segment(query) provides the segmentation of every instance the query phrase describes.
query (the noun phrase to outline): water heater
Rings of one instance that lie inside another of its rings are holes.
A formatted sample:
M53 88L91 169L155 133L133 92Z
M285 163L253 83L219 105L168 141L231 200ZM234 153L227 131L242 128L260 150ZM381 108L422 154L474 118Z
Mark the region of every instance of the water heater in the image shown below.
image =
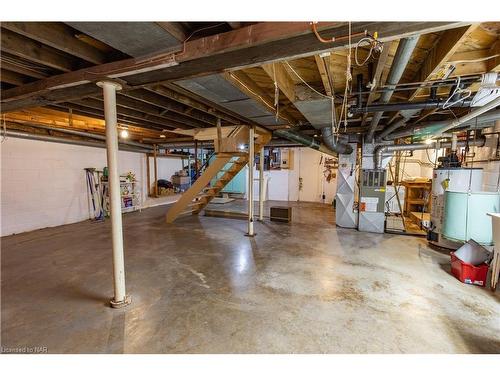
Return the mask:
M455 249L459 247L461 243L444 238L442 234L442 230L445 212L445 202L444 197L445 191L450 190L457 192L476 192L481 191L482 185L482 176L483 170L480 168L437 168L433 170L432 189L431 220L431 227L428 233L428 239L430 243L444 248Z

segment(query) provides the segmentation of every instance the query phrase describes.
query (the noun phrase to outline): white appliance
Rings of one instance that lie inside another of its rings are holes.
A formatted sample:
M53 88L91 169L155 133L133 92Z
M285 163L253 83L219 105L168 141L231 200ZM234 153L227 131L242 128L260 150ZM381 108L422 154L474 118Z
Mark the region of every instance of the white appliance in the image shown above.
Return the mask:
M431 220L431 230L428 235L428 239L430 243L441 247L452 249L456 249L463 244L448 240L442 236L442 228L444 217L444 194L446 190L451 190L461 192L465 192L469 191L474 192L481 191L482 185L483 172L482 168L438 168L433 170L432 189Z

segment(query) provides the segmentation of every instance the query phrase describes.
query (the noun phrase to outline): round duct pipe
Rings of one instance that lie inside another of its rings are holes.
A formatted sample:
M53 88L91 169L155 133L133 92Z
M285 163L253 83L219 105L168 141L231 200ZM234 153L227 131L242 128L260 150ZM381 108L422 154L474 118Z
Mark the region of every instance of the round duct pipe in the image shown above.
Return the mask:
M274 131L274 134L278 136L289 140L290 141L295 142L303 146L309 147L324 153L334 156L338 156L338 154L350 154L352 151L352 147L347 144L335 141L332 131L330 127L321 128L324 144L314 138L302 134L296 131L280 129Z
M33 140L75 145L93 147L102 148L106 148L106 143L99 141L91 141L79 140L68 138L43 135L29 133L10 130L5 131L4 133L3 129L0 133L1 136L24 139ZM137 152L142 153L146 153L151 150L144 148L140 148L131 146L124 144L119 144L119 149L125 151Z

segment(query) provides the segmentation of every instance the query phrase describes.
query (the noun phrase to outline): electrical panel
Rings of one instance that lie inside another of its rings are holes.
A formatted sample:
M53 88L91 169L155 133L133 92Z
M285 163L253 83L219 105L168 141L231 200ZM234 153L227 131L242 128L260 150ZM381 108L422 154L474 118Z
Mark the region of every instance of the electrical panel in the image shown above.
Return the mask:
M293 169L293 150L287 149L282 149L281 152L281 163L280 165L281 169Z

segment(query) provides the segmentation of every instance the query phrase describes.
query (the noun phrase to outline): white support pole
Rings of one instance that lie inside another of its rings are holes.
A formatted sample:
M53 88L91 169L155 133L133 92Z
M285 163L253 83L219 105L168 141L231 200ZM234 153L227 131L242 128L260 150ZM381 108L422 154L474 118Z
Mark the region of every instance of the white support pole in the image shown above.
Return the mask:
M117 115L116 104L116 90L121 90L121 85L111 81L101 81L96 84L103 89L106 135L108 178L108 182L110 198L110 212L112 228L113 271L114 287L114 298L110 301L111 307L120 308L130 304L131 301L130 296L126 295L124 263L123 237L122 226L121 199L120 184L117 161L118 147Z
M247 236L252 237L255 235L254 230L254 200L253 188L254 170L254 161L255 157L254 152L254 127L250 125L249 130L249 144L248 167L248 231Z
M263 222L264 200L264 151L264 147L262 147L260 151L259 164L259 221Z

